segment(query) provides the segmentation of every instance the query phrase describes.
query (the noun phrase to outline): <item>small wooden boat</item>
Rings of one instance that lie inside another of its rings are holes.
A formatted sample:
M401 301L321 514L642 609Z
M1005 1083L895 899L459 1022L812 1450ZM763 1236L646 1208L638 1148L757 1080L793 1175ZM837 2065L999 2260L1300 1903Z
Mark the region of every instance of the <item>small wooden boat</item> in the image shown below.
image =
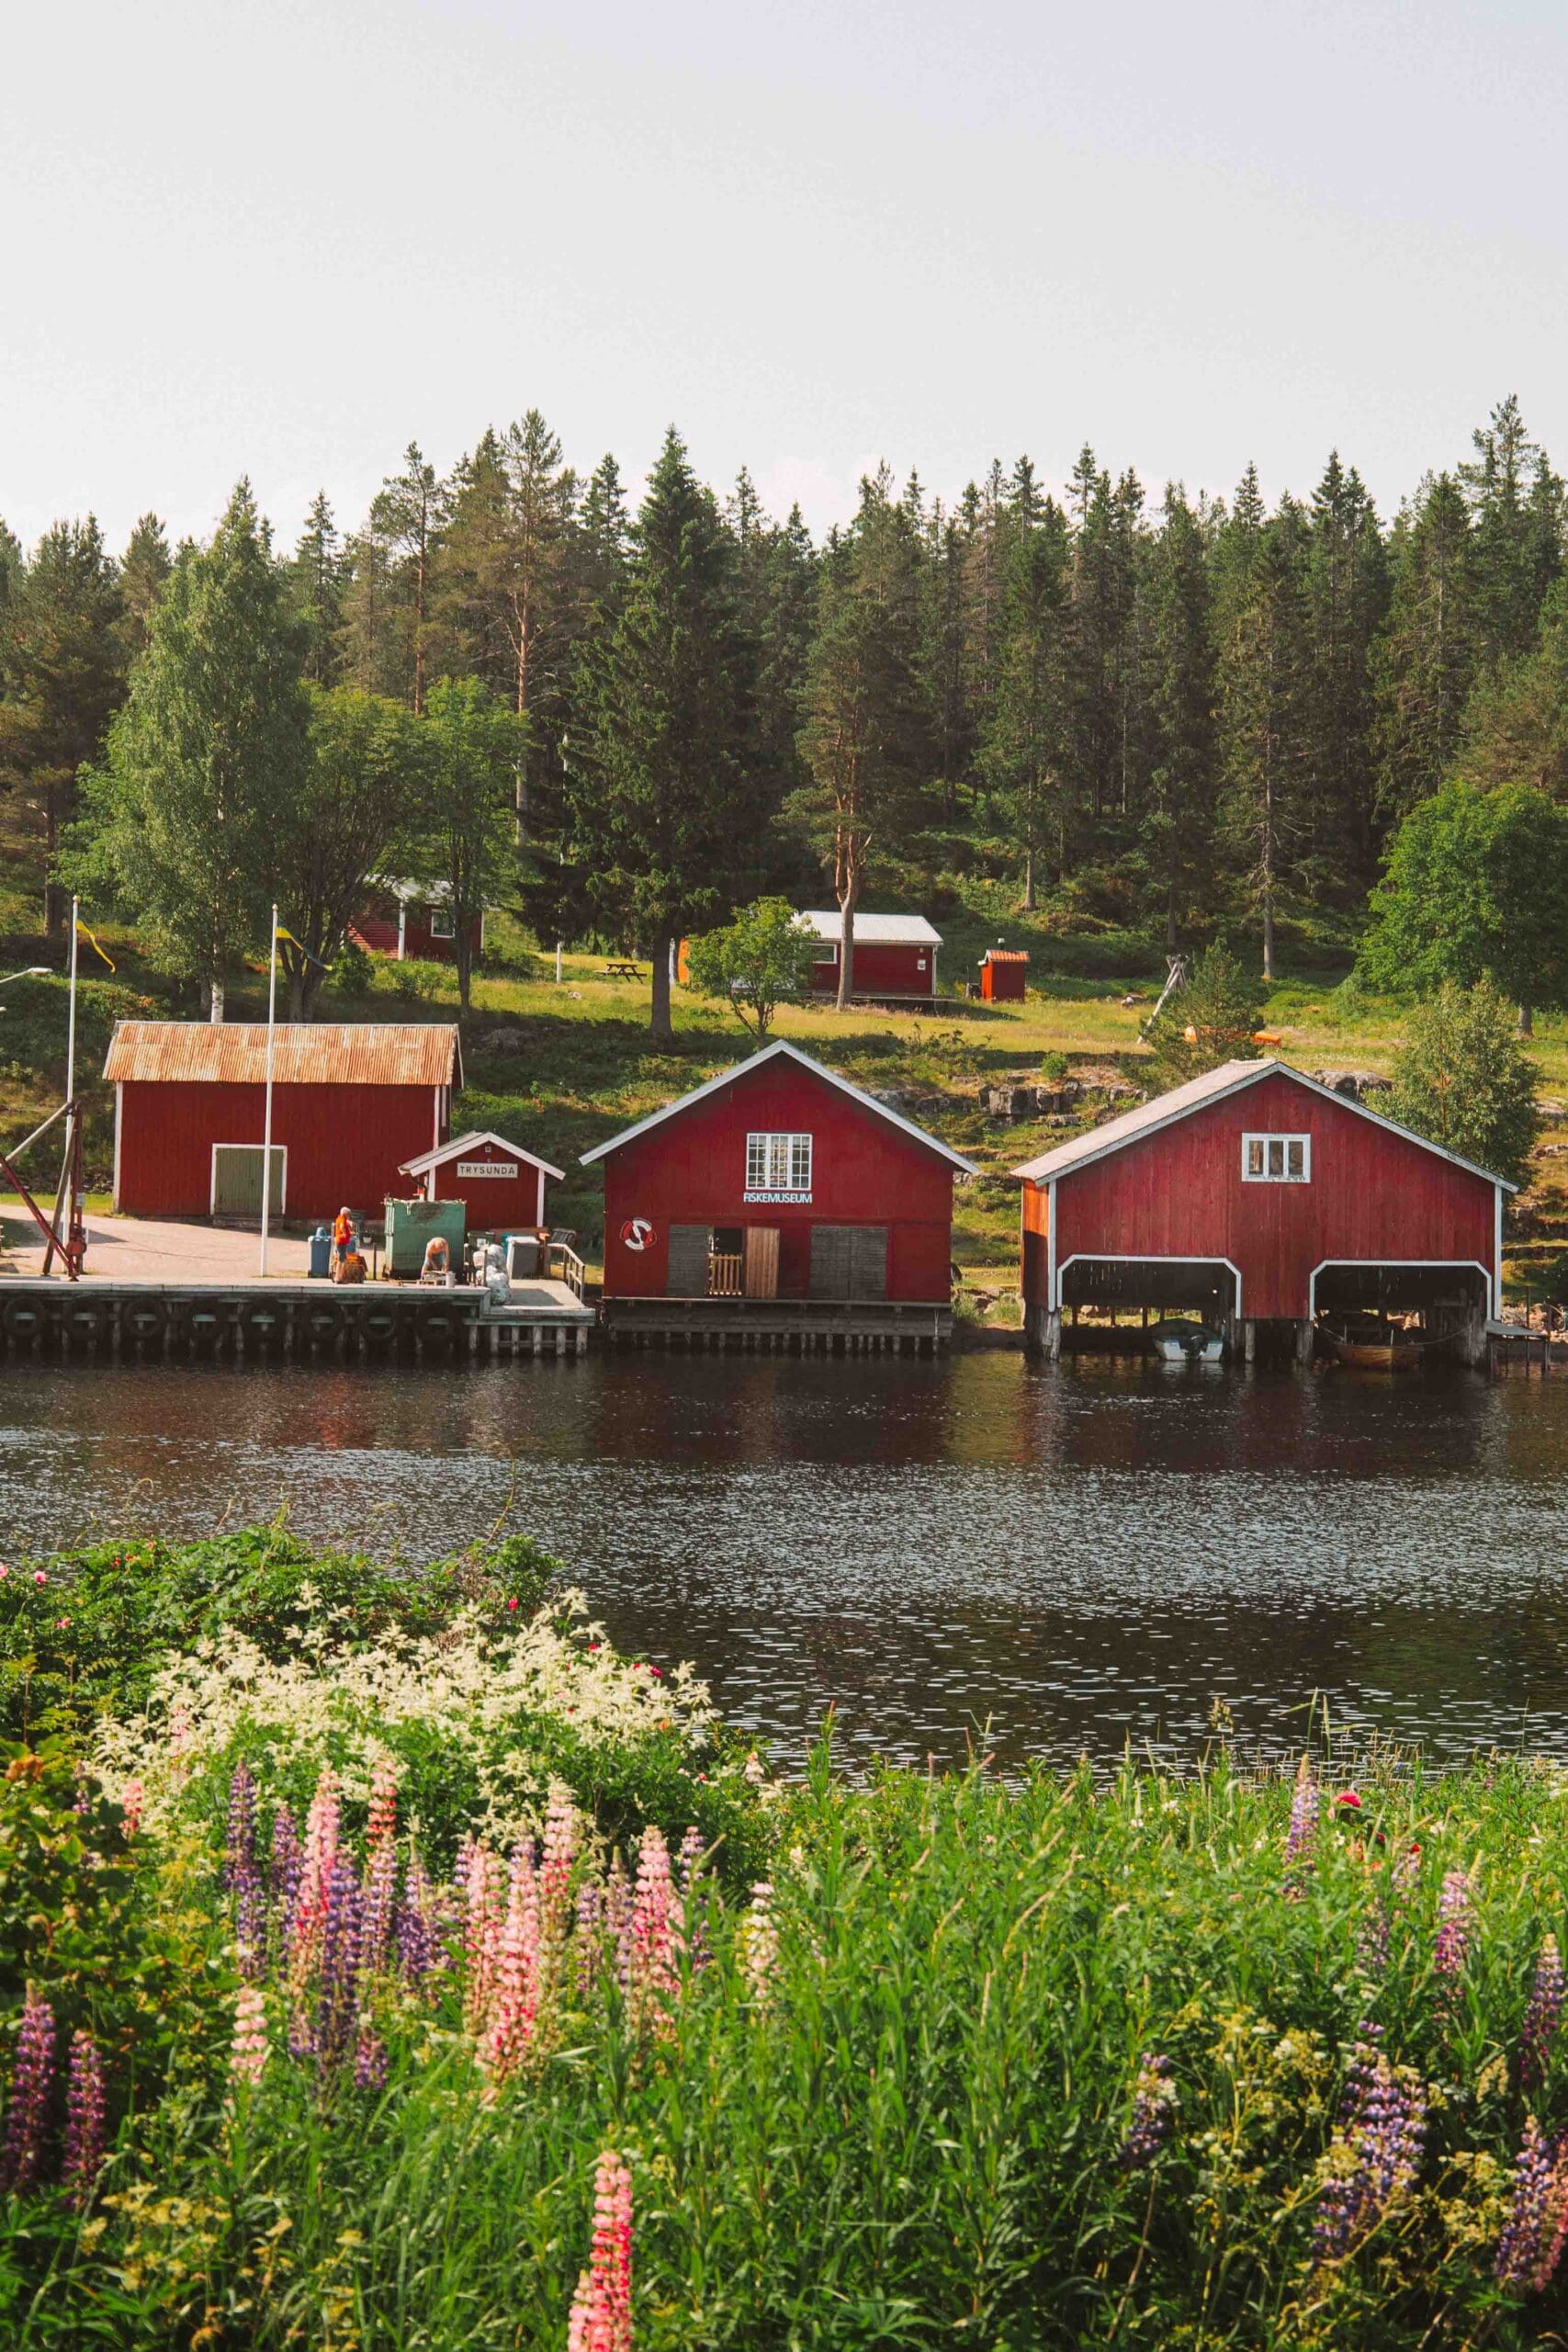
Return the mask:
M1424 1329L1393 1323L1372 1315L1356 1315L1335 1318L1320 1317L1316 1328L1331 1358L1346 1365L1386 1371L1408 1371L1419 1368L1435 1342Z
M1148 1340L1156 1356L1166 1363L1220 1363L1224 1356L1224 1336L1198 1320L1187 1318L1168 1318L1150 1328Z

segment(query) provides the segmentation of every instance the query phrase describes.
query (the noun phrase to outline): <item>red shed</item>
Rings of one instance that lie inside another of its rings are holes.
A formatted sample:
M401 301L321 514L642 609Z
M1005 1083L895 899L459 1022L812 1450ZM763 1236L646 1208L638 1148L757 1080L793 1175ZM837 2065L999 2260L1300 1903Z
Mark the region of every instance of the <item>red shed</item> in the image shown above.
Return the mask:
M584 1155L584 1163L605 1162L604 1299L610 1311L617 1301L723 1300L738 1311L760 1300L913 1303L946 1311L949 1306L953 1181L972 1163L787 1042L778 1041Z
M401 1164L420 1149L439 1146L448 1133L451 1091L461 1080L457 1029L450 1024L278 1024L274 1034L272 1206L276 1215L306 1218L330 1216L342 1204L378 1212L386 1195L398 1193ZM265 1023L186 1023L130 1021L117 1023L104 1073L116 1088L114 1202L118 1212L156 1216L260 1216L267 1031Z
M546 1179L561 1180L563 1171L511 1141L489 1131L469 1131L404 1163L400 1172L420 1181L426 1199L461 1200L466 1206L468 1233L501 1232L544 1226Z
M365 910L351 921L348 927L350 940L368 952L400 961L412 959L447 962L455 960L455 925L450 904L450 890L446 885L391 881L379 887ZM468 926L474 958L483 951L485 922L482 914Z
M929 999L936 994L936 958L942 938L931 923L919 916L856 912L853 926L851 990L855 997L883 999ZM842 916L835 910L801 912L796 925L808 930L822 945L813 963L811 987L818 992L833 993L837 991L842 937Z
M980 964L980 993L984 1001L1022 1001L1025 997L1029 957L1026 952L1006 950L1000 947L988 950Z
M1055 1353L1064 1306L1123 1303L1200 1309L1252 1346L1259 1322L1290 1325L1299 1352L1310 1351L1314 1316L1330 1308L1418 1309L1476 1351L1500 1298L1504 1181L1275 1059L1228 1062L1016 1170L1023 1180L1022 1249L1026 1327L1032 1341Z

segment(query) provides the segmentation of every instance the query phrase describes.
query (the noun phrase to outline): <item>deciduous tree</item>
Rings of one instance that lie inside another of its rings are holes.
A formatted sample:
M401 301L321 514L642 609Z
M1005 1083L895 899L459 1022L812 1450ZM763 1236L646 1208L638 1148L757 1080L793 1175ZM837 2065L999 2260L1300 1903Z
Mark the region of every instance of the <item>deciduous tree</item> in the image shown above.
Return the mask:
M741 910L729 925L691 939L687 951L690 983L698 992L727 1003L743 1025L764 1040L780 1001L796 999L809 984L817 945L813 935L802 929L788 899L768 896Z
M1448 980L1412 1011L1395 1063L1387 1105L1393 1118L1446 1148L1516 1183L1523 1182L1542 1124L1536 1099L1542 1073L1520 1047L1509 1002L1489 979L1466 989Z

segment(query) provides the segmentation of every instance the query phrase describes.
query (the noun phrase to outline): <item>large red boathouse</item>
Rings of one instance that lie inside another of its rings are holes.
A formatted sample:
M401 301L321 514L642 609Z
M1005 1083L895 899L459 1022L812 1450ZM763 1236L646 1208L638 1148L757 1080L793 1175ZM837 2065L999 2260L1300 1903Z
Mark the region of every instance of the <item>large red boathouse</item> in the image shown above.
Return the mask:
M1483 1351L1486 1319L1499 1309L1504 1180L1276 1060L1232 1061L1022 1165L1022 1279L1026 1330L1032 1344L1051 1355L1060 1347L1063 1311L1080 1306L1124 1305L1200 1312L1250 1356L1261 1332L1310 1354L1315 1317L1338 1310L1418 1311L1473 1360Z
M785 1042L778 1041L583 1155L584 1164L604 1163L605 1175L604 1319L612 1333L742 1344L939 1344L950 1335L952 1198L954 1175L972 1173L971 1163L892 1109Z

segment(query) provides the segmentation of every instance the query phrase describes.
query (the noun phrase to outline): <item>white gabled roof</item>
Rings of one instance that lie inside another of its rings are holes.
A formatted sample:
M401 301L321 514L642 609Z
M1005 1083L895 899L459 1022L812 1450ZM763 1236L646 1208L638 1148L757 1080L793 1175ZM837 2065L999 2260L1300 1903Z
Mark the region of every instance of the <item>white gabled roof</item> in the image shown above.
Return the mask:
M842 1077L784 1040L777 1040L582 1155L580 1164L590 1165L771 1061L782 1057L795 1063L947 1161L957 1170L969 1175L977 1172L972 1162Z
M926 919L918 916L856 912L852 932L856 944L875 944L941 946L942 936ZM816 938L826 944L841 944L843 918L838 910L826 911L806 910L795 915L795 926L808 929Z
M564 1181L564 1171L521 1146L491 1131L468 1131L460 1136L400 1165L400 1172L414 1175L422 1174L481 1145L490 1144L539 1170L557 1181Z
M1278 1057L1256 1060L1233 1060L1180 1085L1010 1171L1027 1181L1042 1184L1110 1156L1128 1145L1177 1122L1203 1105L1240 1091L1270 1075L1284 1075L1300 1085L1478 1177L1513 1193L1517 1186L1346 1095L1340 1095Z

